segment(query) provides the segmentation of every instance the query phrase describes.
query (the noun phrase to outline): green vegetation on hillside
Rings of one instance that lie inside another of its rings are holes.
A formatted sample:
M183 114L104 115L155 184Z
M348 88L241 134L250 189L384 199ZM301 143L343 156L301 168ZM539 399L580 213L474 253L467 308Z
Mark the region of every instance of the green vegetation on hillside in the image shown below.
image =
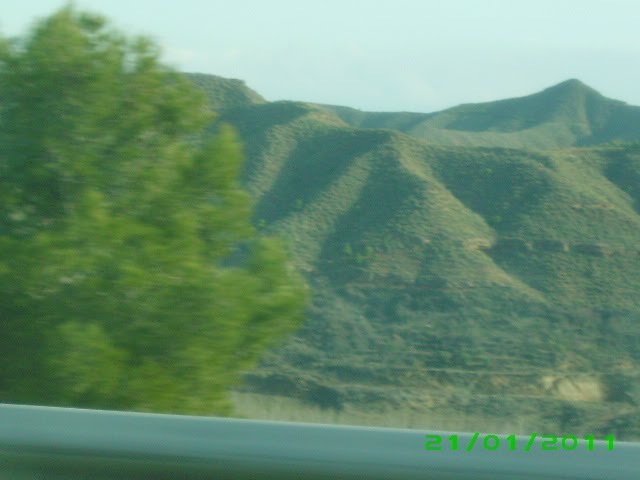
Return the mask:
M637 138L639 122L625 124L639 109L606 99L577 81L569 81L533 96L481 105L462 106L436 114L368 114L343 108L292 102L254 104L226 110L220 119L234 125L245 142L248 157L243 180L257 200L255 223L286 238L296 261L313 286L313 303L303 329L247 377L249 390L285 396L340 411L382 402L391 408L427 411L443 416L461 414L499 421L526 417L531 425L568 429L576 419L600 432L619 414L636 415L640 369L640 267L637 145L608 142ZM428 123L432 136L415 134Z

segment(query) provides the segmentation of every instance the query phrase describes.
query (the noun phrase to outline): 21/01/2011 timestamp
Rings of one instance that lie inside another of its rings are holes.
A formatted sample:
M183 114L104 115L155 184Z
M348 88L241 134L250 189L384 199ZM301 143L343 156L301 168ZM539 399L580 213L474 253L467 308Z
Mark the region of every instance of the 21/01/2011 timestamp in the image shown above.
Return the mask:
M443 438L441 435L430 434L426 435L426 450L431 451L444 450L443 442L446 440L451 443L451 450L465 450L470 452L476 448L483 448L486 450L498 450L501 446L501 440L504 440L508 449L513 451L518 449L518 447L523 448L526 453L531 451L537 438L541 439L540 446L542 451L565 450L577 450L580 445L586 446L586 450L595 450L595 435L588 435L583 438L579 438L575 435L567 435L560 437L553 435L544 435L538 436L537 431L531 434L526 444L522 445L523 439L519 439L514 435L510 435L502 439L497 435L493 434L485 435L482 442L478 444L480 433L476 431L466 447L461 449L459 442L459 436L455 434ZM615 450L615 440L614 435L610 435L602 439L607 441L607 450Z

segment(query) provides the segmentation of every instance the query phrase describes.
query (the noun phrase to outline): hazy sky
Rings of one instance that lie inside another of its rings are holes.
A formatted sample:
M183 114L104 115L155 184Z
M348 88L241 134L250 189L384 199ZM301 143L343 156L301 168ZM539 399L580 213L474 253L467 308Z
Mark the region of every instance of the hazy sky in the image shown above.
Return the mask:
M167 61L182 70L202 72L241 79L269 100L289 99L345 105L367 110L390 111L433 111L463 103L486 101L529 94L570 78L578 78L607 96L640 106L640 0L577 1L571 0L320 0L177 0L76 0L77 6L107 15L116 26L132 34L145 34L154 37L165 49ZM0 17L0 32L12 36L22 34L35 18L51 13L67 2L60 0L4 0Z

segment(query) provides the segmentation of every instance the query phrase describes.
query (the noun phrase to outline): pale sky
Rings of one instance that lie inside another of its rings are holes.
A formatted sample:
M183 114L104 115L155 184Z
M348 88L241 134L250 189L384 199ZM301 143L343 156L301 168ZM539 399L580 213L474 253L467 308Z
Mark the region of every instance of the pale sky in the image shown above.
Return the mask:
M487 101L530 94L570 78L578 78L605 95L640 106L640 0L577 1L573 0L219 0L76 0L77 7L106 15L119 28L130 34L151 35L164 48L166 61L181 70L238 78L269 100L287 99L343 105L373 111L434 111L464 103ZM51 13L66 3L62 0L4 0L0 17L0 33L11 36L22 35L34 19Z

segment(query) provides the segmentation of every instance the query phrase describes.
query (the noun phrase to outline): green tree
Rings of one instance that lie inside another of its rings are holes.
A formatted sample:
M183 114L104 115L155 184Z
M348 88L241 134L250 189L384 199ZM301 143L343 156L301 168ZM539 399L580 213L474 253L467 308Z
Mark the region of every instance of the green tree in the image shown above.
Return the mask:
M231 411L228 391L276 340L293 331L303 319L308 287L290 265L279 239L258 236L251 224L253 201L239 183L244 155L232 129L224 128L212 139L205 138L204 129L212 120L204 95L179 74L160 64L157 46L143 38L130 39L109 27L103 17L82 13L69 6L41 21L24 39L0 41L0 352L0 401L190 413L225 414Z

